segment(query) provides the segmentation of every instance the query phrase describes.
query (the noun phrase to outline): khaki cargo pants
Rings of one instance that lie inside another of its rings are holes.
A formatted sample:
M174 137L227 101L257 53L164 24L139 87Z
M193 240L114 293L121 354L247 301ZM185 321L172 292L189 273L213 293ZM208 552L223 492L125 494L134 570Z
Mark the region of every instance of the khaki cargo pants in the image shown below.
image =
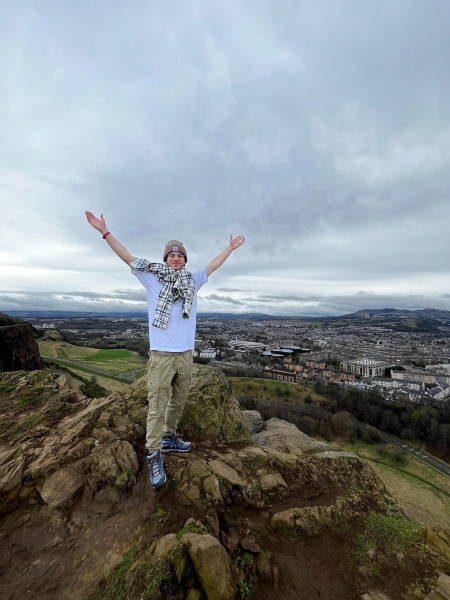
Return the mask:
M179 419L182 413L189 389L192 371L192 350L182 352L151 351L148 367L148 400L149 406L147 424L146 446L150 455L160 449L163 435L171 435L175 433Z

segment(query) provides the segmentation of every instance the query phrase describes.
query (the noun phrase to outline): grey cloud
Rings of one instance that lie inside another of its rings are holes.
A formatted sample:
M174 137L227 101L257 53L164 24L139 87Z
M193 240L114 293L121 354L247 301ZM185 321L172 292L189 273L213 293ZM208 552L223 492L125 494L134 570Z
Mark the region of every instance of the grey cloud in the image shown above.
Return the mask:
M228 296L222 296L215 294L209 294L211 295L204 296L203 299L207 301L216 301L239 306L243 306L246 305L242 302L234 299Z
M345 300L331 301L336 291L347 292L409 276L412 286L417 277L433 277L442 299L450 242L446 226L450 217L450 91L448 72L450 7L447 0L362 3L357 0L273 4L267 0L244 3L149 3L137 0L131 8L115 2L93 8L89 3L59 4L46 0L20 8L13 2L0 7L2 93L0 99L1 159L0 190L0 239L9 241L1 262L15 267L45 265L49 279L58 270L85 279L91 293L60 292L76 298L145 302L145 291L105 289L103 294L97 274L124 268L110 257L108 247L84 221L83 210L105 213L110 230L136 255L160 261L162 249L170 237L182 238L189 251L189 268L200 269L227 246L229 234L245 233L247 241L211 279L221 278L224 293L237 295L221 302L243 306L241 295L252 294L253 283L238 285L242 277L264 279L265 292L259 300L288 303L327 302L325 295L296 294L305 280L330 281L330 310L346 309ZM281 275L289 284L277 298L276 277ZM26 268L16 282L18 290L27 284ZM24 230L24 213L32 235L13 235ZM443 302L430 295L429 302Z

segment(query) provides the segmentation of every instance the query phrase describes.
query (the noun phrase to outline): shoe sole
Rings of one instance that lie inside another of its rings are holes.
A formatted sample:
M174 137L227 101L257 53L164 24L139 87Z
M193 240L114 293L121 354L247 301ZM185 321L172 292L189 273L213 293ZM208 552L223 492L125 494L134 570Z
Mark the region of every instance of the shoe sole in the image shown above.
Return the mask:
M183 449L161 449L161 453L179 452L183 453L188 452L193 448L191 446L190 448L182 450Z
M156 486L150 481L152 487L155 491L158 490L164 486L167 480L167 478L165 474L164 481Z

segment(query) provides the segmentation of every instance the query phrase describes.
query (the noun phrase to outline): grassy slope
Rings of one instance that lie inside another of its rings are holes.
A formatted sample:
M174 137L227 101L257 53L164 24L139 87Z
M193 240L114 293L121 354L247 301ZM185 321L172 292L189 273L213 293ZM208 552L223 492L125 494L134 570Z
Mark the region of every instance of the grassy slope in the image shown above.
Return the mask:
M137 355L127 350L101 350L90 348L75 346L66 342L50 340L44 340L39 342L39 347L41 354L56 358L74 360L81 363L87 369L94 367L115 375L133 370L136 370L137 377L143 376L146 372L146 361Z
M304 387L279 381L257 378L231 377L230 379L234 396L241 396L246 395L258 400L269 400L273 399L279 401L286 398L294 403L303 404L305 397L309 394L314 401L324 400L322 396L315 393L313 389L309 387Z
M436 526L449 529L450 523L450 479L409 455L406 456L406 465L399 464L389 458L378 454L375 447L360 443L343 445L344 449L351 451L359 456L375 470L393 496L399 503L409 517L422 524L429 527Z

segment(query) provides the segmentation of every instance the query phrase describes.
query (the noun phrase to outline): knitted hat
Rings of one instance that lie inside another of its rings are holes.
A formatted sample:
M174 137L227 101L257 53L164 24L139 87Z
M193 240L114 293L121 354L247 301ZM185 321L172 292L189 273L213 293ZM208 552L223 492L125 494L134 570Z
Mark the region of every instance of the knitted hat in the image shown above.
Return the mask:
M187 252L183 245L181 241L175 240L170 240L166 245L165 249L164 250L163 261L165 262L169 253L174 252L179 252L183 254L185 258L185 260L186 264L188 259L187 254Z

